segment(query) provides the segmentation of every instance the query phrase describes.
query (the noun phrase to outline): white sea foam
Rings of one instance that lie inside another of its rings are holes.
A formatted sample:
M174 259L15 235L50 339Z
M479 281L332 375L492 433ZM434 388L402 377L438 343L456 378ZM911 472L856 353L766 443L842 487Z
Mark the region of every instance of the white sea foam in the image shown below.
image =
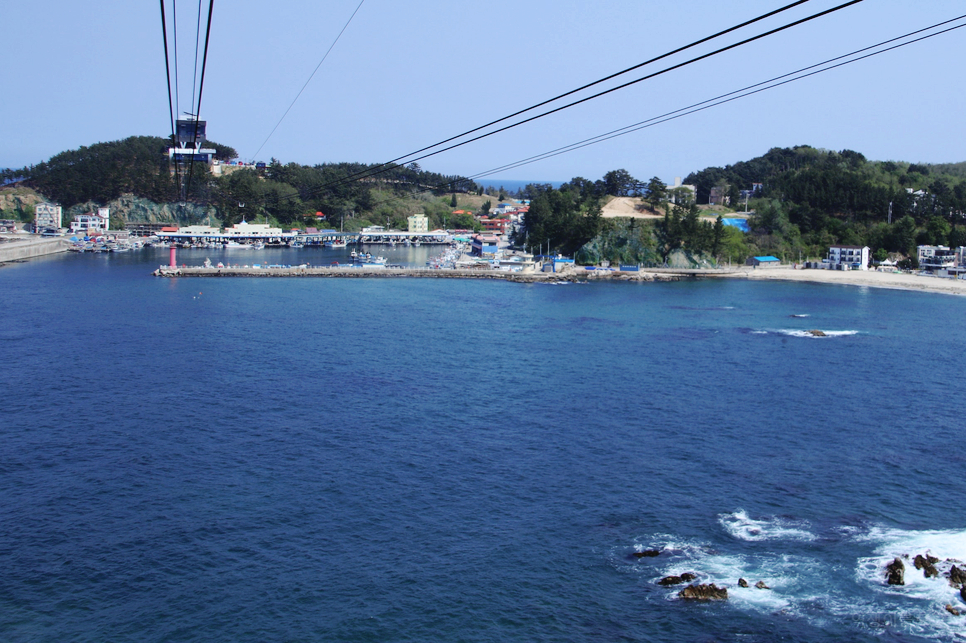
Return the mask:
M841 331L825 330L821 331L822 335L816 334L810 330L788 329L778 329L776 332L783 335L794 337L822 339L823 338L834 337L853 336L860 332L856 330L845 330Z
M966 609L943 573L957 560L966 561L966 530L910 531L882 528L845 527L835 530L861 549L875 548L872 556L856 558L855 568L829 565L820 552L793 555L782 551L781 541L788 542L789 549L799 546L795 543L817 541L808 522L772 517L753 519L741 510L718 517L729 534L742 541L775 541L756 553L738 553L703 542L681 540L665 533L648 539L639 549L661 549L661 556L653 559L654 564L639 567L654 585L665 576L694 572L699 583L714 583L729 590L728 604L739 610L765 615L779 614L803 619L821 628L879 634L890 630L943 641L966 641L966 619L948 614L943 607L947 604ZM907 554L905 587L886 586L884 568L894 557ZM939 578L925 579L922 572L914 568L912 560L917 553L929 553L941 559ZM676 600L681 585L661 589L668 600ZM770 588L766 590L753 587L759 579ZM747 579L749 588L738 587L738 578Z
M809 530L810 525L805 521L800 521L776 517L757 519L751 519L743 509L732 513L719 515L719 522L731 536L737 539L753 542L776 540L809 541L815 540L816 536Z
M946 575L953 564L963 567L966 562L966 530L905 530L881 527L874 527L856 536L856 540L876 544L873 555L859 558L855 570L856 581L884 599L905 598L904 604L896 608L893 618L906 630L939 638L966 638L966 622L947 613L943 606L950 604L961 610L966 609L957 589L950 586ZM885 567L897 557L905 564L904 586L889 586L885 579ZM936 565L939 577L926 578L923 571L915 568L914 559L917 554L930 555L940 559ZM907 608L909 600L914 602Z

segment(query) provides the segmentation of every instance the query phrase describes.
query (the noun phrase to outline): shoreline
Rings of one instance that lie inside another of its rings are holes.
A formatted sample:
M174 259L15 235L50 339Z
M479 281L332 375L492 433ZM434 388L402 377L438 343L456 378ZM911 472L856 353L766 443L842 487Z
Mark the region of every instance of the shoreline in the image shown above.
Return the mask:
M751 280L766 281L789 281L877 288L962 296L966 295L966 280L913 274L870 271L842 271L807 269L782 268L752 270L747 273L746 277Z
M758 281L788 281L891 289L952 295L966 295L966 280L899 273L890 273L870 271L840 271L786 268L754 269L745 267L725 269L653 269L636 272L567 270L559 273L410 268L388 268L372 269L351 267L218 268L161 266L153 272L154 276L170 278L186 277L313 278L414 278L503 280L518 283L545 283L614 281L627 282L665 282L692 279L728 279L741 278Z

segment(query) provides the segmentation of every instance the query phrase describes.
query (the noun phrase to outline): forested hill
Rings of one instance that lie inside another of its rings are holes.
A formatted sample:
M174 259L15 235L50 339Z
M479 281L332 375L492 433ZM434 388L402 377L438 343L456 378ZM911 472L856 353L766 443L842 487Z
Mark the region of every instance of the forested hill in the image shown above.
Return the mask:
M761 157L721 168L711 167L689 175L686 181L697 186L698 203L707 203L711 189L715 187L732 197L732 203L740 207L736 200L738 190L748 190L756 183L762 184L750 200L750 206L756 213L749 221L751 228L748 240L755 250L786 257L823 255L830 243L868 244L880 259L890 252L914 257L916 244L966 245L966 164L931 164L867 160L861 153L849 150L838 152L800 146L792 148L774 148Z
M893 221L908 214L919 220L935 214L951 219L952 213L966 211L966 162L954 164L923 164L888 161L869 161L861 153L849 150L838 152L818 149L808 146L797 146L792 148L773 148L763 156L724 167L710 167L688 176L685 182L697 186L697 203L708 203L710 191L715 186L727 191L733 184L739 189L750 189L753 183L763 183L759 196L788 204L791 218L796 218L791 211L797 208L859 222L872 222L887 219L890 201L893 205ZM930 195L927 205L922 198L923 193Z
M317 212L327 213L330 224L341 225L344 220L369 216L380 222L405 223L405 216L423 210L437 226L450 211L435 202L442 193L477 191L481 188L465 178L423 171L417 164L394 167L371 178L358 178L359 174L377 166L360 163L337 163L306 166L294 163L283 164L273 158L265 168L236 168L222 176L213 176L203 163L193 165L188 198L190 212L210 212L227 226L244 218L268 217L283 225L303 224ZM180 190L167 158L168 138L139 136L64 152L34 166L0 171L0 183L12 181L35 190L65 207L114 202L124 195L132 195L159 204L173 204L180 201ZM216 159L228 160L237 156L235 149L209 141L204 145L216 149ZM418 203L417 194L435 193L435 198L426 203Z
M118 141L99 143L60 153L39 164L16 170L4 170L4 178L21 178L24 185L34 188L46 197L67 207L75 204L89 202L106 203L125 194L132 194L160 203L177 201L179 192L174 177L170 174L167 153L171 139L146 136L137 136ZM233 148L209 141L205 145L216 150L216 158L226 160L237 155ZM200 164L196 170L200 176L192 191L197 196L201 195L205 174Z

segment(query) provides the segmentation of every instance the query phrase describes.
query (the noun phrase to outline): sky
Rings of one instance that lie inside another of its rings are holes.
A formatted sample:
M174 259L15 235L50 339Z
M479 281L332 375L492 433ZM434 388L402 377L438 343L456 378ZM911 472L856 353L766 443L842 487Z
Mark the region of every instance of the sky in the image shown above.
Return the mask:
M294 106L259 153L255 155L357 7L360 0L219 0L214 6L201 113L211 140L234 147L242 159L313 164L344 161L382 163L461 133L788 4L792 0L617 0L363 1L362 6ZM560 181L580 176L593 180L621 167L642 181L656 175L667 181L710 166L722 166L759 156L771 148L798 145L859 151L870 159L936 163L966 161L966 87L960 70L966 38L965 28L762 93L544 161L494 175L489 179ZM170 136L170 122L159 2L34 0L4 7L5 92L0 104L0 167L18 167L43 161L62 151L136 135ZM962 0L866 0L840 11L477 142L419 161L424 170L469 176L696 103L966 13ZM602 85L605 89L840 4L837 0L811 0L798 7ZM180 111L190 111L198 3L177 2ZM172 56L172 3L166 0Z

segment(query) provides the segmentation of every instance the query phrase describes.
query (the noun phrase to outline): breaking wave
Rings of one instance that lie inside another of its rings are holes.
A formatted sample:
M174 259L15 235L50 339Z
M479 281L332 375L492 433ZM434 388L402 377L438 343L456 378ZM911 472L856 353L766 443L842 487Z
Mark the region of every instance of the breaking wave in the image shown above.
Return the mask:
M909 531L875 526L832 526L827 538L815 536L808 522L783 518L752 519L743 510L719 516L719 521L729 535L743 542L769 542L768 548L753 552L737 544L716 546L709 542L681 539L668 534L654 535L636 550L655 549L661 554L629 563L661 599L674 601L684 585L665 587L657 584L663 577L694 573L696 583L713 583L728 590L727 606L764 617L798 618L823 629L877 635L889 632L943 641L966 641L966 618L946 612L946 604L966 612L966 604L945 575L953 565L966 566L966 530ZM898 556L906 563L905 586L888 586L885 581L885 566ZM912 564L916 553L938 557L939 577L928 578ZM844 559L827 548L844 548L850 552ZM739 587L738 579L746 579L749 587ZM754 587L761 580L768 589Z
M777 517L758 519L750 518L744 510L739 510L733 513L719 515L719 522L730 535L736 539L753 542L773 540L785 540L808 541L815 540L816 536L809 530L809 524L805 521L801 521Z

